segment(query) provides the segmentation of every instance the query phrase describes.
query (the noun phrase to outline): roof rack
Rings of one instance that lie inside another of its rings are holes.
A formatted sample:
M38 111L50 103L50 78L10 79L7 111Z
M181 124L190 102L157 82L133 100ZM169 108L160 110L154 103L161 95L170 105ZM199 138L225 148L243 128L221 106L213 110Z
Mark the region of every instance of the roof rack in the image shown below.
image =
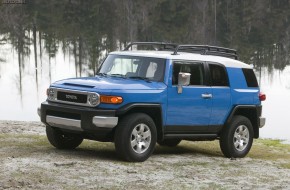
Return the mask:
M129 50L131 47L131 51L134 45L141 46L150 46L154 48L154 50L158 51L162 51L166 50L169 51L173 51L173 55L178 55L178 52L196 53L204 55L212 55L225 57L230 58L237 60L238 60L238 57L237 52L235 49L231 49L222 47L205 45L180 45L172 43L158 42L131 42L123 51ZM155 47L153 46L159 46L159 48Z
M201 45L178 45L175 49L173 55L177 55L179 51L180 52L197 53L199 53L203 55L213 55L226 57L231 58L238 60L237 52L236 50L222 47L215 46Z
M151 46L156 50L160 51L165 50L175 50L178 45L178 44L171 43L159 42L133 42L129 44L123 51L129 50L131 47L131 50L134 45L141 46ZM160 46L160 48L154 48L154 46Z

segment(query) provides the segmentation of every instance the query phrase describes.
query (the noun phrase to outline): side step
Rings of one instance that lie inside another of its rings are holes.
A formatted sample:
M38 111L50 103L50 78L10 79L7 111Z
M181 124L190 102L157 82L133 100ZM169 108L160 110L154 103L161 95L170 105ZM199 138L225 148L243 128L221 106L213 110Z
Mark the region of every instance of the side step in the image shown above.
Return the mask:
M177 139L175 138L184 139L197 140L201 139L199 140L206 139L215 139L219 136L216 134L165 134L164 137L164 139Z

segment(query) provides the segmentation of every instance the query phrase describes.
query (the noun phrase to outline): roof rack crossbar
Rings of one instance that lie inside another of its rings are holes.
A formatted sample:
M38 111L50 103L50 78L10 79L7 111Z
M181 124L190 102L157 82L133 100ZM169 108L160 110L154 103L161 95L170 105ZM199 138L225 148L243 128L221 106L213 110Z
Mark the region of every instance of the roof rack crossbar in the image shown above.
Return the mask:
M215 46L201 45L178 45L175 49L173 55L177 55L178 51L181 51L199 53L206 55L217 55L230 58L238 59L237 52L236 50L222 47Z
M176 55L179 53L177 52L197 53L204 55L212 55L221 56L238 60L238 57L237 52L235 49L231 49L222 47L205 45L180 45L172 43L158 42L131 42L123 51L132 50L133 45L142 46L152 46L155 50L160 51L168 50L169 51L173 51L172 55ZM157 48L153 46L162 46L159 48Z
M163 46L163 49L174 50L178 45L173 43L157 42L133 42L129 44L123 51L130 50L128 49L133 48L131 47L135 45L139 46L137 45L146 46L151 46L156 45Z
M207 53L206 51L206 55L214 55L230 58L235 58L233 59L238 60L238 56L235 54L223 52L212 51L208 51Z

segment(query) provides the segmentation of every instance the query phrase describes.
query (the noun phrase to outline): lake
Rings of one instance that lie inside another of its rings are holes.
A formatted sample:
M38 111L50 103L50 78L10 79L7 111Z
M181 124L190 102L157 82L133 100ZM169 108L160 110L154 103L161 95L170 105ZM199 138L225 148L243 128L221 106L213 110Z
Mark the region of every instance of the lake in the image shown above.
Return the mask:
M264 138L286 139L290 142L290 117L289 113L290 103L290 3L286 1L268 1L262 2L250 1L246 3L242 1L221 1L215 5L214 1L207 0L201 1L172 1L168 0L144 1L116 1L112 0L104 1L76 1L72 0L56 1L30 0L23 4L0 4L0 120L13 120L38 121L37 108L46 98L46 90L51 83L64 78L86 76L94 76L98 67L108 52L124 48L130 41L157 41L192 44L204 44L220 46L237 49L240 60L253 65L262 91L267 95L267 100L263 104L263 114L266 118L266 126L260 130L260 136Z

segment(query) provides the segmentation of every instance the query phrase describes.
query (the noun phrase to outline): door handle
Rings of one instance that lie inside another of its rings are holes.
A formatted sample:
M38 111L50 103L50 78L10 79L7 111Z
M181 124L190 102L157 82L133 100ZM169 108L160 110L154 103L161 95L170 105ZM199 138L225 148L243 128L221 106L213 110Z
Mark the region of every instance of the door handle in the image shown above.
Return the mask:
M212 98L212 94L201 94L201 97L205 99L209 99Z

